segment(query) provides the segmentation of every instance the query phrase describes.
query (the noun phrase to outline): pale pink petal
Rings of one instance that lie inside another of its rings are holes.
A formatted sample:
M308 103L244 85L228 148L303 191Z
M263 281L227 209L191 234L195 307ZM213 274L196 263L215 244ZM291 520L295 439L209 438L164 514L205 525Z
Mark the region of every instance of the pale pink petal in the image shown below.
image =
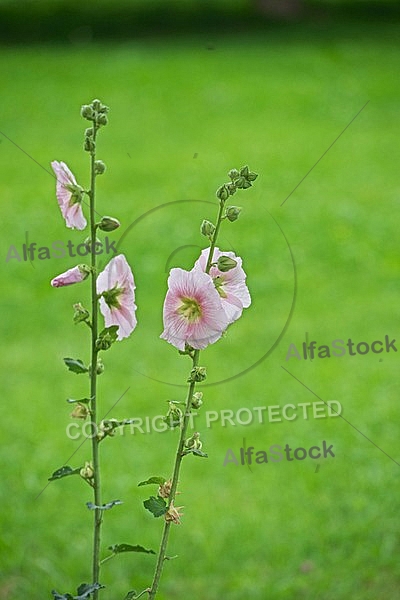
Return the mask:
M179 349L184 350L186 343L196 349L202 349L220 338L228 325L228 320L222 307L221 299L210 277L199 270L189 272L178 268L171 270L168 282L168 289L164 304L163 314L164 330L160 337L164 339ZM182 313L182 307L186 301L193 302L198 308L199 315L190 317Z
M81 203L71 201L72 193L66 186L69 185L77 185L76 179L68 167L64 162L53 161L51 165L55 174L57 179L56 188L56 196L63 216L66 222L67 227L81 230L85 228L87 224L87 222L83 214Z
M54 287L62 287L81 282L86 279L89 273L89 269L84 265L80 265L70 269L63 273L57 276L51 280L51 285Z
M218 277L220 283L221 297L222 304L230 324L241 316L243 309L249 307L251 303L251 299L249 291L246 284L246 275L242 267L242 259L238 257L232 252L221 252L219 248L215 248L213 254L212 262L217 262L219 257L223 255L234 259L237 263L236 267L226 272L222 272L215 266L211 266L209 274L214 279ZM206 248L202 252L193 269L197 270L205 271L210 248Z
M109 305L104 297L100 297L100 310L104 317L106 326L119 325L117 340L121 340L129 335L135 328L137 324L136 316L135 293L134 295L135 285L133 275L124 255L121 254L113 258L101 273L97 276L96 288L99 295L105 292L116 290L116 301L118 306Z

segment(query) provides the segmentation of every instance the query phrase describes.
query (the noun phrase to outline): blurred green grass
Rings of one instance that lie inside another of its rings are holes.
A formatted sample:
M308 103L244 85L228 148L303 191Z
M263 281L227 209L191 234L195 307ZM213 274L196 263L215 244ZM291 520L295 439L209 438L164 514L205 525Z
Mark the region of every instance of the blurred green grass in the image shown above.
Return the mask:
M109 169L98 185L98 212L117 216L128 230L120 245L136 275L139 326L131 338L105 353L106 371L100 380L101 404L105 413L128 388L112 415L118 417L162 415L166 400L180 398L189 363L158 337L162 329L161 307L166 289L167 266L190 266L200 250L182 246L204 246L198 227L203 218L214 219L213 194L229 169L246 163L261 174L253 189L236 198L244 210L239 221L223 231L220 243L242 255L254 304L221 342L202 354L212 384L231 377L226 383L205 387L205 406L196 422L210 458L185 461L180 487L185 523L172 532L169 554L180 556L166 565L159 598L255 599L388 600L396 596L400 577L397 554L399 548L398 501L394 484L399 467L340 418L230 426L205 427L205 411L316 401L315 397L280 368L284 366L323 399L341 401L345 418L399 462L396 353L307 361L285 360L290 342L300 346L306 335L322 344L338 338L369 341L398 336L398 96L396 25L375 29L344 28L310 36L310 30L295 29L290 40L277 31L269 36L220 37L211 44L207 34L168 43L159 41L79 48L2 48L0 71L6 90L1 99L1 131L47 170L51 160L65 160L84 186L88 180L88 158L81 149L84 123L79 116L79 106L98 96L111 107L109 126L100 133L99 154ZM65 372L62 356L88 357L87 332L71 324L73 302L88 300L88 288L83 285L54 291L49 285L50 278L75 264L71 258L29 262L4 261L11 244L20 249L26 238L48 247L54 240L81 242L83 235L64 228L55 199L53 178L2 135L0 147L3 237L2 337L4 349L1 514L0 599L50 597L49 590L70 591L89 578L91 516L85 506L91 492L72 477L46 486L47 477L79 447L64 434L70 411L64 399L87 393L87 380ZM104 500L120 498L125 502L106 515L103 548L122 541L157 548L161 524L140 506L146 495L137 483L153 474L169 475L177 432L117 436L102 446ZM334 444L336 458L316 463L310 460L246 467L223 464L228 448L237 451L245 443L266 450L273 444L308 447L324 440ZM103 565L104 598L122 598L129 588L145 589L154 571L152 557L126 555ZM289 314L293 293L293 268L287 245L271 215L278 221L290 244L297 268L298 290L294 315L279 347L254 369L250 369L275 342ZM281 203L366 102L366 108L287 201ZM69 462L77 466L89 457L84 445Z

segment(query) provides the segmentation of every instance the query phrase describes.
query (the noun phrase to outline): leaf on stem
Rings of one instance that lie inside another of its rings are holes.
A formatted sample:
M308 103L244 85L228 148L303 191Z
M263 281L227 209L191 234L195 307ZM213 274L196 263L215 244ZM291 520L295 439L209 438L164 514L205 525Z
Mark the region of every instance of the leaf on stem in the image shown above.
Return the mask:
M74 469L71 467L67 465L60 468L54 472L50 478L48 478L48 481L51 481L59 479L68 476L73 475L80 474L82 467L79 467Z
M147 549L140 545L133 545L122 543L124 544L115 544L107 548L111 550L114 555L127 552L134 552L141 553L156 554L154 550L150 549Z
M78 596L74 596L68 593L64 594L60 594L54 590L51 592L55 600L87 600L94 591L104 588L106 586L96 583L94 584L82 584L78 587L77 592Z
M205 453L198 449L187 449L181 454L184 456L191 453L196 456L208 458L208 454Z
M80 399L69 399L68 397L67 402L70 403L75 403L88 404L94 399L92 398L85 398L87 397Z
M165 483L166 479L162 477L158 476L154 476L152 477L151 477L145 481L140 482L138 485L139 487L142 486L151 484L162 485Z
M67 366L69 370L77 374L87 373L89 369L88 369L80 359L64 358L64 362L66 366Z
M151 496L149 499L143 502L145 508L152 513L155 518L159 517L163 515L167 512L167 505L164 499L160 497Z
M112 508L114 506L123 504L123 502L119 500L115 500L100 506L96 505L91 502L87 502L86 504L89 510L97 510L95 509L104 510L108 510Z

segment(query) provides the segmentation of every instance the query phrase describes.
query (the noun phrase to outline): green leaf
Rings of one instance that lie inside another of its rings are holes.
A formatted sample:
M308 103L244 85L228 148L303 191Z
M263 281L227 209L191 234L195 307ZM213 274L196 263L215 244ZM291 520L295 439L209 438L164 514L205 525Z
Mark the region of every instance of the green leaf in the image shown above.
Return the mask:
M56 600L87 600L94 591L104 588L105 586L96 583L94 584L82 584L78 587L77 591L78 595L74 596L68 593L64 594L60 594L54 590L51 592L55 599Z
M64 362L70 371L75 372L73 373L79 374L88 372L88 369L80 359L64 358Z
M117 338L118 333L119 325L112 325L112 326L105 328L100 332L99 337L100 339L109 336L114 342Z
M84 398L80 399L67 399L67 402L70 403L75 403L88 404L91 402L93 398Z
M165 483L166 479L162 477L158 476L152 476L154 477L150 477L148 480L140 482L138 485L139 487L142 486L152 484L162 485Z
M152 513L154 517L159 517L167 512L167 505L164 499L160 497L151 496L149 499L143 502L144 506L148 510Z
M191 453L196 456L208 458L208 454L205 453L200 450L196 449L188 449L183 452L183 455L186 455Z
M136 591L134 590L132 590L128 592L124 599L125 600L135 600L135 599L137 596Z
M134 545L126 544L122 543L124 544L116 544L108 547L108 549L112 551L113 554L118 554L128 552L146 553L151 554L156 554L154 550L150 549L147 549L140 545Z
M117 505L121 505L123 502L119 500L116 500L100 506L96 505L91 502L86 502L87 507L91 510L97 510L95 509L104 510L108 510L112 508L113 506Z
M48 481L51 481L59 479L68 476L72 475L79 474L82 467L79 467L74 469L71 467L67 465L62 467L54 472L50 478L48 478Z

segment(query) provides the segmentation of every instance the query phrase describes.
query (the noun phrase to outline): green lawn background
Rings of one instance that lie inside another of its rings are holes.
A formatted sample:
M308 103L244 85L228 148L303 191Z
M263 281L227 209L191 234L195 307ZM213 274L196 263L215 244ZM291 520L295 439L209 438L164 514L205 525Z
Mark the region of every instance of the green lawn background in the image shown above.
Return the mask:
M188 361L159 338L168 266L190 267L204 243L198 231L202 218L214 219L216 208L198 201L215 202L214 192L230 168L247 163L261 175L252 189L236 197L243 210L240 220L224 228L220 243L242 255L254 304L221 342L201 354L212 384L231 378L229 382L205 387L205 405L196 422L210 459L186 458L182 474L180 503L186 507L182 525L173 529L169 554L180 556L166 565L159 598L219 598L361 600L394 598L399 585L397 464L341 418L230 426L205 427L205 411L315 401L314 395L282 369L282 365L324 400L340 400L345 418L399 463L397 353L303 361L285 360L290 343L302 344L306 333L320 345L341 337L359 342L398 336L398 80L396 76L399 54L394 25L371 28L345 28L320 32L293 27L291 36L199 36L168 43L156 40L111 46L3 48L0 57L2 83L1 131L34 159L38 165L5 137L1 138L3 375L0 598L46 598L52 589L71 592L90 577L91 517L85 506L91 492L75 477L46 485L48 475L63 464L79 445L65 436L70 410L64 398L87 394L87 379L66 372L62 356L88 357L87 330L72 325L72 303L88 300L88 285L55 290L48 285L52 276L76 264L71 258L26 262L4 260L12 243L20 249L26 237L42 246L57 240L81 242L85 234L65 229L55 198L54 181L46 171L51 160L65 160L83 185L88 184L88 157L81 149L85 122L79 118L79 106L97 96L111 107L109 127L102 129L97 152L109 169L98 182L97 211L118 217L128 231L120 245L135 273L139 324L133 336L104 355L106 371L99 381L104 414L128 388L112 417L162 415L167 399L181 399L187 375ZM151 475L169 474L178 432L118 436L102 446L104 500L119 498L125 502L105 515L103 557L109 544L125 542L157 548L161 524L140 506L147 493L136 484ZM336 458L317 462L309 460L247 467L223 464L228 448L238 451L244 440L259 450L274 444L308 447L326 440L334 444ZM103 565L104 598L121 599L129 589L144 589L152 578L153 558L126 554ZM291 246L299 280L295 310L283 339L269 357L250 369L273 345L288 318L293 296L293 268L288 247L273 218L278 222ZM282 202L368 100L369 104L282 207ZM69 463L76 467L88 459L89 449L83 446ZM197 201L171 204L146 215L151 209L181 200Z

